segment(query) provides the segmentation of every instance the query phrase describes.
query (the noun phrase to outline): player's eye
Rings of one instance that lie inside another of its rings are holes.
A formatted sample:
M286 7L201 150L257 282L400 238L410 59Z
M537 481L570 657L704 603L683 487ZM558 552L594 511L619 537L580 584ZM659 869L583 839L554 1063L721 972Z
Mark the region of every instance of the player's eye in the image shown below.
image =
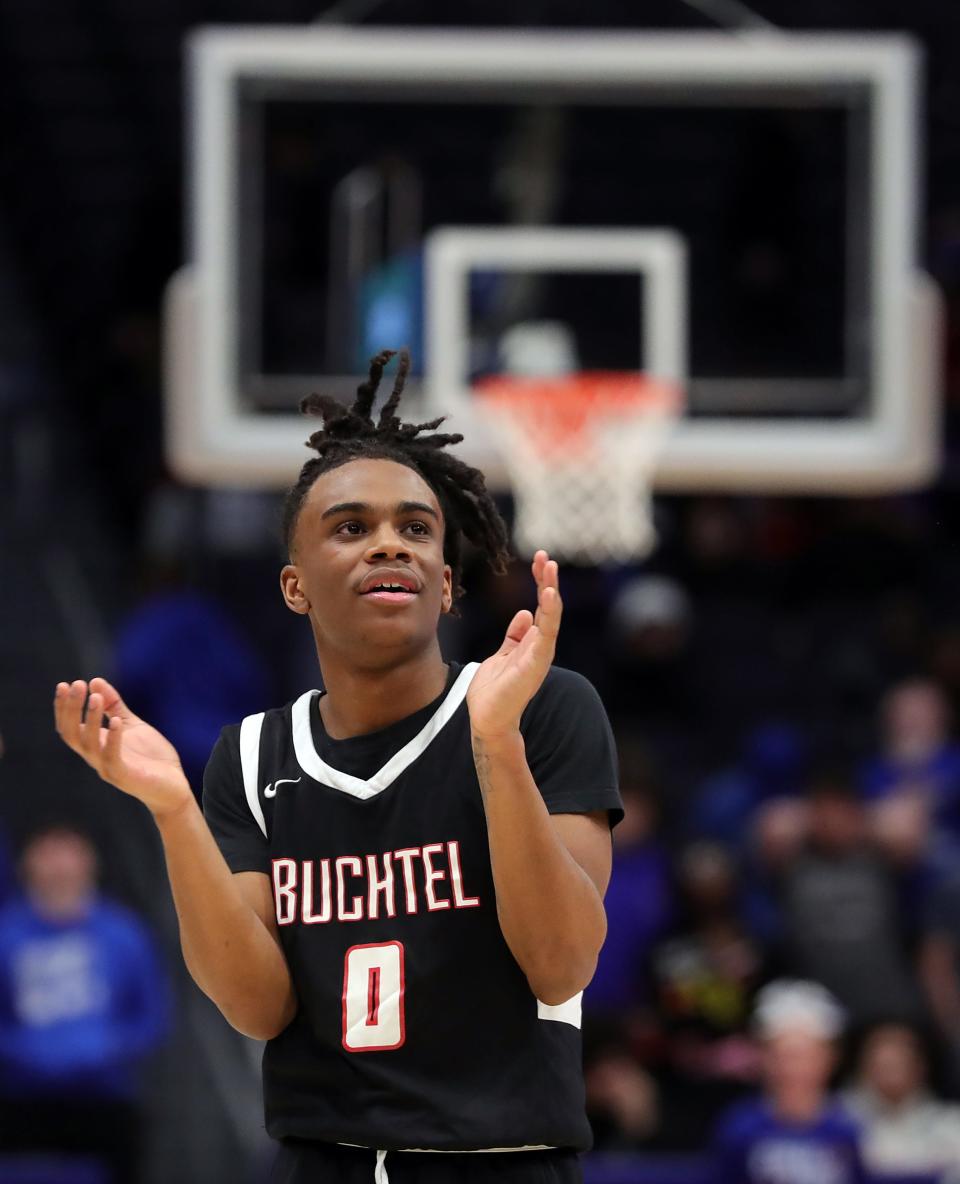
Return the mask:
M432 532L428 523L419 520L410 522L404 528L412 533L425 536L429 536Z
M336 533L348 535L361 535L364 531L364 527L361 522L354 520L350 520L340 524L337 528Z

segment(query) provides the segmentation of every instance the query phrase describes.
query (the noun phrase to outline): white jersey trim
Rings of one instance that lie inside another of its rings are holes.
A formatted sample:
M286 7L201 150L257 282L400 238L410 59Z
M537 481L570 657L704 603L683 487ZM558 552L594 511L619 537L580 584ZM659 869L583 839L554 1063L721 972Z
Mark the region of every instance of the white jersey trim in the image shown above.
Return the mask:
M265 819L258 794L259 754L260 739L265 713L261 712L244 718L240 726L239 743L241 765L245 795L251 813L265 837L268 837Z
M455 1154L459 1155L552 1150L557 1148L553 1145L526 1145L524 1146L499 1147L465 1150L422 1148L404 1148L389 1152L389 1154L400 1154L411 1153L424 1154ZM337 1145L361 1149L377 1151L378 1155L384 1155L388 1153L365 1145L339 1142Z
M556 1005L548 1005L537 999L538 1019L568 1023L579 1029L582 1025L582 991L563 1003Z
M314 746L310 718L313 701L320 692L316 690L305 692L292 705L292 737L297 761L304 772L318 782L363 800L374 797L387 788L423 753L461 705L479 665L473 662L464 667L434 715L417 735L405 745L376 773L368 781L333 768L321 759Z

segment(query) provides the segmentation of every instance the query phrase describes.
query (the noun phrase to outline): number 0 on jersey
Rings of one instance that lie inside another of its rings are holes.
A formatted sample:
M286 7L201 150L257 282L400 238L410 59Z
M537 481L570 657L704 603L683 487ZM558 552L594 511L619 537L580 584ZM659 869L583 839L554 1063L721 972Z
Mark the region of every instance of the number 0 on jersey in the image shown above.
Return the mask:
M400 1048L405 1039L404 994L404 950L401 942L391 942L353 946L346 950L342 1002L343 1030L342 1046L349 1052L385 1051Z

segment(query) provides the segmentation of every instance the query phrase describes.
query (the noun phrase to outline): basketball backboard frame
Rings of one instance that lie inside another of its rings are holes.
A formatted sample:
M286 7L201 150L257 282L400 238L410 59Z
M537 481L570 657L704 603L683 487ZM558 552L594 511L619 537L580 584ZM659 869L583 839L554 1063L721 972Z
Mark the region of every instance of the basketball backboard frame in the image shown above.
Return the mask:
M460 81L505 91L519 83L572 92L587 87L686 92L708 89L720 101L726 89L796 87L798 97L818 86L859 86L868 96L870 139L868 188L874 213L870 228L872 299L876 314L870 350L871 415L854 421L766 421L754 416L681 421L668 446L656 480L657 488L860 492L921 484L935 474L938 458L938 304L934 287L917 269L919 52L911 39L893 35L677 34L617 34L482 32L237 27L199 30L191 39L192 139L191 267L170 286L168 353L169 456L175 470L190 481L274 485L290 480L303 453L304 424L297 414L262 416L243 404L236 369L239 323L232 293L237 288L237 211L232 188L239 158L240 84L253 83L268 90L304 83L374 80L420 88Z

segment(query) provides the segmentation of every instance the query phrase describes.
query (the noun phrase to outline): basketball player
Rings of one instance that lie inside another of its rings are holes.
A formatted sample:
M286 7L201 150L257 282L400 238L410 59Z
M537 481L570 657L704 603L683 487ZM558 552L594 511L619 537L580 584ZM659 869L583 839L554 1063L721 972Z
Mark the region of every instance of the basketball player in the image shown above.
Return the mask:
M59 734L106 780L146 803L161 831L186 962L195 980L239 1031L267 1041L263 1070L267 1130L282 1143L273 1177L276 1184L579 1181L578 1151L589 1146L580 1059L579 995L591 978L606 929L603 902L611 861L610 824L621 816L610 729L597 695L583 678L551 666L561 613L556 564L542 551L532 560L538 610L517 612L498 651L481 664L443 664L436 627L460 595L461 540L470 539L497 569L506 561L506 532L480 474L444 450L462 437L434 433L440 422L406 425L395 415L409 361L403 354L395 387L375 424L370 410L389 350L376 357L352 409L315 395L303 405L325 421L308 443L319 455L306 463L284 509L289 561L279 580L286 605L311 623L325 688L224 729L207 766L202 816L171 744L128 709L105 679L57 685L55 709Z

